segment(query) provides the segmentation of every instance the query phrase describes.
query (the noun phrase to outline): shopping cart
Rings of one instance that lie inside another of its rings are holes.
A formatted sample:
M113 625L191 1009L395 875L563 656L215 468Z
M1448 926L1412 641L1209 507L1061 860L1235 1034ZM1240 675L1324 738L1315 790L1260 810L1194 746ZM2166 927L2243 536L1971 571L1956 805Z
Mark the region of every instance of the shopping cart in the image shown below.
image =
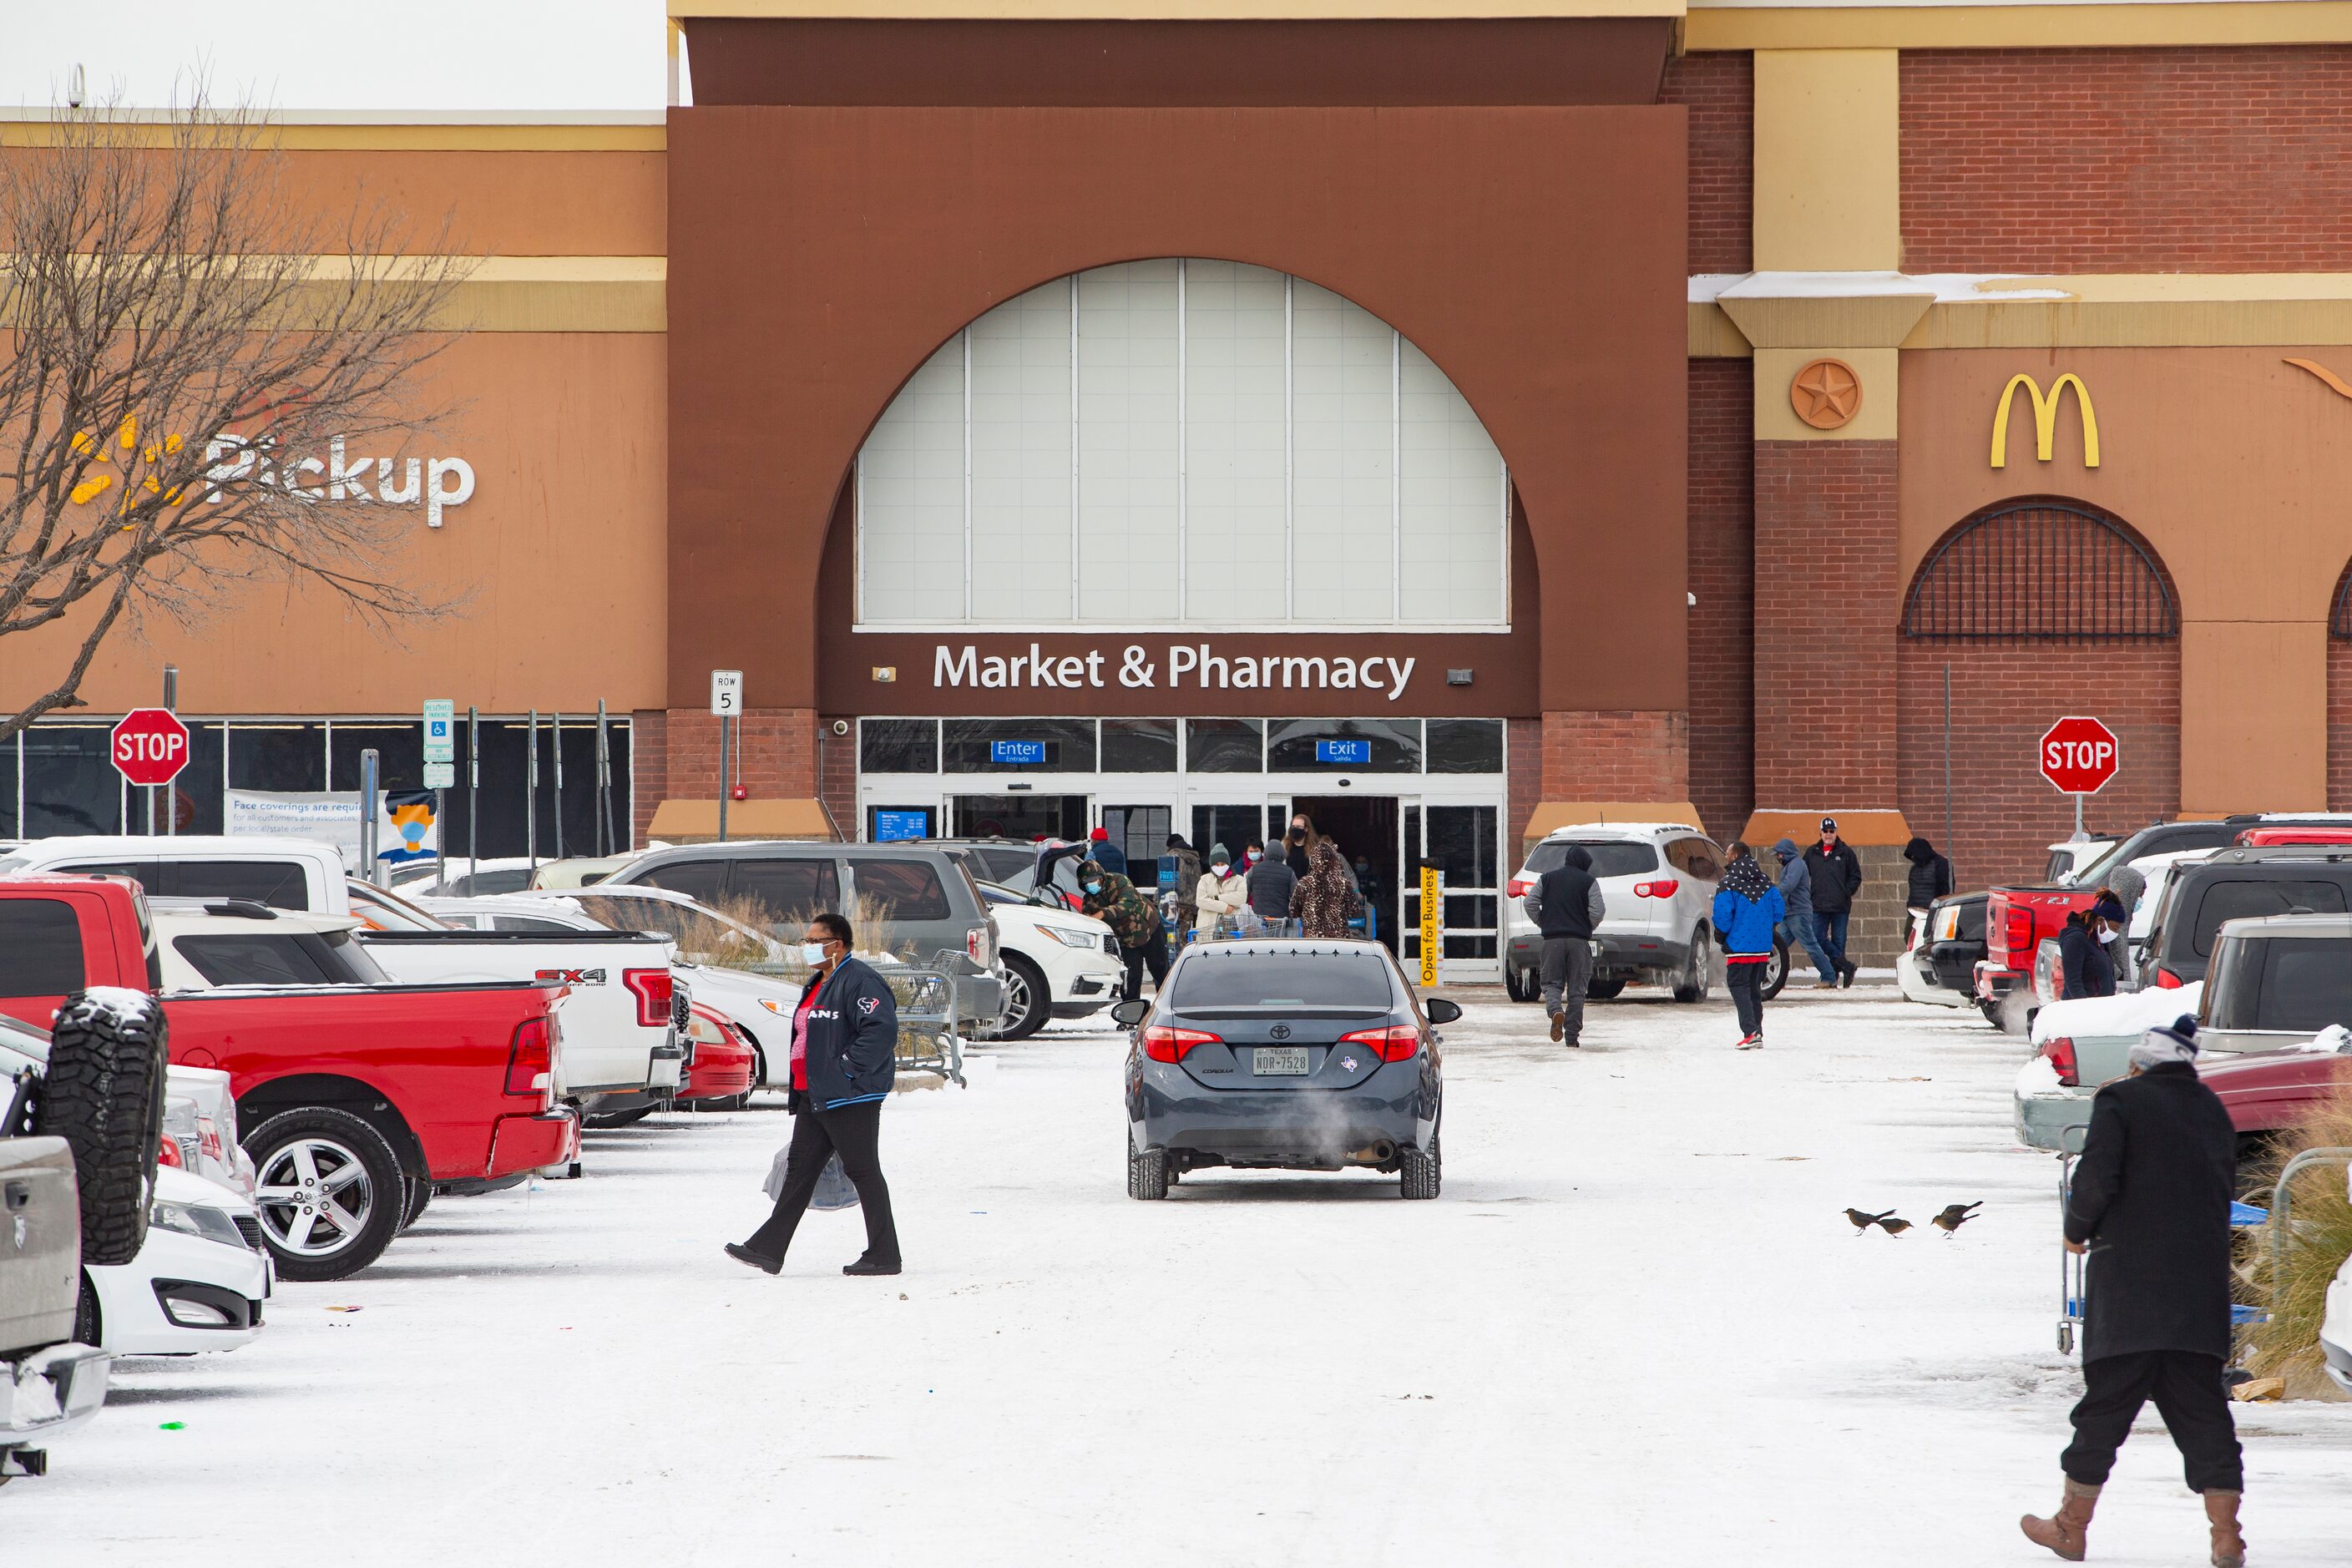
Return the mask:
M2062 1355L2073 1352L2087 1301L2087 1253L2078 1254L2062 1247L2062 1310L2056 1327L2057 1347ZM2087 1123L2065 1128L2058 1158L2060 1169L2058 1185L2059 1213L2063 1221L2070 1194L2073 1171L2087 1136ZM2268 1225L2269 1210L2233 1200L2231 1205L2231 1224L2233 1229L2251 1230ZM2233 1302L2231 1309L2232 1328L2263 1321L2269 1315L2260 1308Z

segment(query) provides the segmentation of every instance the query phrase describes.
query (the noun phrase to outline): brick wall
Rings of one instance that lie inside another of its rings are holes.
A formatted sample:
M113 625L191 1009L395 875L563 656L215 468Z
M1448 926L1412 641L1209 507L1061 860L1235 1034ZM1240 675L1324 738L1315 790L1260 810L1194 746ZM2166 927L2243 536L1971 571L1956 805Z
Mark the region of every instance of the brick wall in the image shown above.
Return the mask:
M1688 270L1693 273L1738 273L1750 269L1753 181L1753 57L1743 52L1684 55L1669 62L1660 95L1660 102L1684 104L1688 110Z
M2352 247L2352 46L2284 47L1905 51L1901 58L1902 230L1906 270L2256 271L2339 270Z
M646 840L650 823L660 801L667 795L667 751L668 715L666 710L635 710L631 715L631 755L634 803L631 847L642 846Z
M863 821L856 803L857 746L857 721L854 715L821 716L817 728L819 797L831 814L837 832L846 840L855 841L863 836ZM848 733L837 737L832 732L836 719L848 724Z
M1535 808L1542 799L1542 726L1539 721L1528 719L1506 720L1506 855L1516 870L1523 835Z
M1892 635L1898 615L1895 576L1896 448L1894 441L1762 442L1754 444L1754 789L1758 808L1830 809L1888 808L1896 794L1895 738L1887 719L1896 707Z
M735 782L744 785L750 798L808 798L816 795L815 715L812 709L751 710L736 724L737 756L730 764ZM672 710L667 714L663 798L717 799L719 792L719 720L705 710Z
M2126 829L2177 814L2179 802L2179 645L2010 646L1916 642L1897 638L1900 805L1915 832L1927 836L1951 857L1963 887L1982 888L1997 881L2042 877L2050 846L2073 832L2073 799L2053 790L2036 770L2036 742L2053 719L2068 713L2095 714L2116 731L2122 756L2118 777L2084 805L2089 827ZM1952 788L1954 844L1944 844L1942 671L1948 662L1952 669Z
M1753 376L1746 360L1692 360L1688 366L1688 585L1697 603L1688 613L1691 800L1717 837L1738 834L1753 807L1754 600Z
M1647 710L1550 710L1543 715L1540 744L1542 798L1565 801L1677 802L1689 798L1689 721L1683 712Z
M2352 812L2352 641L2337 639L2328 643L2328 732L2327 795L2330 811Z

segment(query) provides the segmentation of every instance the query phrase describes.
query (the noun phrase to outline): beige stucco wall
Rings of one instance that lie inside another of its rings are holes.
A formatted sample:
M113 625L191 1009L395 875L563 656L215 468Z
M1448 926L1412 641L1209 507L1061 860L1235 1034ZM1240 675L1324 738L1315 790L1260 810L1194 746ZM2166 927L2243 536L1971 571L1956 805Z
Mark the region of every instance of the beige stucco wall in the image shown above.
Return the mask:
M2352 402L2284 360L2309 357L2352 379L2352 351L2317 347L1906 352L1902 369L1899 580L1907 584L1929 546L1974 510L2004 498L2047 493L2079 498L2111 510L2143 534L2161 556L2179 591L2183 624L2182 809L2191 812L2323 807L2326 802L2326 619L2352 549ZM2072 371L2089 387L2101 438L2101 467L2084 467L2079 415L2071 395L2061 407L2052 462L2035 458L2032 409L2021 391L2011 413L2007 468L1989 466L1995 405L2012 374L2032 373L2047 392L2057 375Z
M446 427L409 446L406 456L465 458L475 468L476 493L429 531L421 506L398 509L398 552L390 569L441 597L462 599L445 619L404 625L397 643L376 635L317 590L291 596L281 584L257 585L234 595L200 626L186 629L152 619L142 636L116 633L82 686L84 701L100 713L157 700L162 664L181 667L181 710L192 713L405 712L431 696L495 710L591 709L600 697L617 710L662 705L667 641L666 459L666 339L658 333L499 333L461 338L434 365L436 385L463 408ZM79 622L8 638L0 648L0 708L12 707L50 684L70 658Z

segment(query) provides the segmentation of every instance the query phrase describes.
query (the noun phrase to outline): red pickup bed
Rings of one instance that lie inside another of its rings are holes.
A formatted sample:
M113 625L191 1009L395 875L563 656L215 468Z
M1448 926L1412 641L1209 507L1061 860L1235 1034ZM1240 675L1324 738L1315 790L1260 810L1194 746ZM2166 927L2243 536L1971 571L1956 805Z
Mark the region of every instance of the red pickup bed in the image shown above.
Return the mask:
M434 1183L478 1187L576 1158L578 1124L552 1096L560 984L520 983L237 989L173 994L163 998L173 1062L230 1072L242 1139L260 1172L257 1197L281 1273L292 1278L335 1278L366 1265L421 1207ZM0 878L0 1011L46 1028L65 994L105 985L149 992L156 972L145 901L133 882L106 876ZM304 1183L348 1194L339 1208L302 1204Z

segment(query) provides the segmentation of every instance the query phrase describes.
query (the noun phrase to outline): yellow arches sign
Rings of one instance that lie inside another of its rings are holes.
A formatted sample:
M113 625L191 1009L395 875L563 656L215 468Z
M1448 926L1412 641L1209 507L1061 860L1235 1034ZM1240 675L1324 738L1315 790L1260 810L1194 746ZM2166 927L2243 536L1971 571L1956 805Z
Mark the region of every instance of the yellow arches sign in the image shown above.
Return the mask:
M2011 378L1998 401L1991 436L1990 467L1998 469L2006 467L2009 418L2013 399L2020 387L2026 389L2032 403L2035 429L2036 457L2042 462L2053 461L2056 420L2060 401L2070 385L2076 395L2082 417L2084 468L2095 468L2101 465L2098 427L2091 396L2079 376L2070 372L2058 376L2046 398L2033 376L2021 373Z

